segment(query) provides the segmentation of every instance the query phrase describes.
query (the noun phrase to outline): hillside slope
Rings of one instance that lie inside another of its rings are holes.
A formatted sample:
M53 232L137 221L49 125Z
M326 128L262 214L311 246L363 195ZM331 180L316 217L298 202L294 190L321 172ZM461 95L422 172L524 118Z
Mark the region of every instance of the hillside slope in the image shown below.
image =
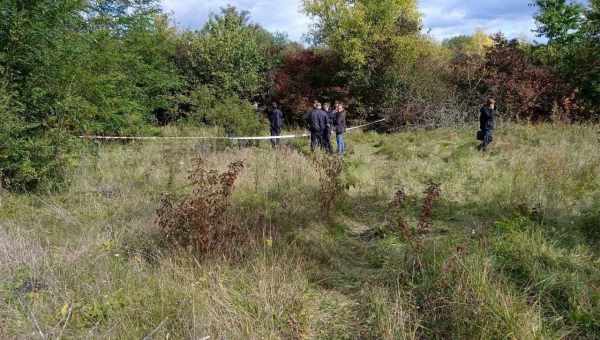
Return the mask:
M344 187L329 217L323 216L318 173L309 158L304 140L274 152L268 145L246 148L216 144L133 143L126 145L91 145L66 192L44 195L0 195L0 338L74 338L239 339L420 339L428 338L481 339L599 339L600 329L600 149L597 126L505 126L498 130L493 148L485 155L475 151L474 131L463 129L407 132L395 135L360 133L349 136L349 151L339 183ZM203 257L165 245L155 221L162 192L188 196L190 190L186 178L193 158L202 154L207 169L223 169L232 161L243 160L246 164L233 194L229 223L240 225L244 241L226 250ZM424 192L432 182L439 184L440 195L429 212L422 213Z

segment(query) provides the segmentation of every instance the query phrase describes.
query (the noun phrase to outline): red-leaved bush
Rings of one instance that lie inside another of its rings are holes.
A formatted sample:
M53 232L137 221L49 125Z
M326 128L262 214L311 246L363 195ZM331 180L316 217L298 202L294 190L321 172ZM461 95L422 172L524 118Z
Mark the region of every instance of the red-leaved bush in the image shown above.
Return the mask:
M507 40L501 34L494 37L495 45L487 52L486 61L481 70L484 75L483 84L486 95L496 97L503 113L512 119L537 121L550 120L570 120L576 113L577 108L576 99L576 93L567 83L563 81L551 67L538 64L517 40Z
M283 61L274 74L273 98L279 101L286 113L291 113L289 122L301 123L303 114L311 108L314 99L331 101L348 98L348 88L338 78L341 63L338 59L337 55L329 51L319 51L302 49L298 50L294 49L290 51L284 56Z

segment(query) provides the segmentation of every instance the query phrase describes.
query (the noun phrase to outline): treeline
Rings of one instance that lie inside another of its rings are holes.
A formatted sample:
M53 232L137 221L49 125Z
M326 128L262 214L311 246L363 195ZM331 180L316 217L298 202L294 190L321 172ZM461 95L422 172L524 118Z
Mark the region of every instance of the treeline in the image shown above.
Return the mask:
M305 12L315 18L310 47L288 41L284 35L271 33L251 21L248 13L229 7L216 14L198 31L177 30L155 0L0 0L0 172L3 188L24 191L61 185L62 172L76 162L72 152L80 144L74 136L81 134L156 134L158 126L171 123L221 126L230 135L258 133L264 126L254 104L263 106L272 100L281 101L288 124L298 124L313 99L347 101L351 118L388 117L391 130L408 123L441 126L465 121L476 113L476 107L485 96L497 96L502 114L511 119L573 121L598 119L600 102L600 1L592 0L586 7L562 0L537 0L539 33L549 39L544 45L504 39L500 34L491 38L480 32L472 36L458 37L440 44L422 33L421 17L415 0L304 0Z

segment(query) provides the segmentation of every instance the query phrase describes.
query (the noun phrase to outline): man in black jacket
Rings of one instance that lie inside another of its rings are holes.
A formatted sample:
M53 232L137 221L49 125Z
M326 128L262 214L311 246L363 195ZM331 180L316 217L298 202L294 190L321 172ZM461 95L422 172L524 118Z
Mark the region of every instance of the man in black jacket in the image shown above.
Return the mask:
M333 127L335 124L335 109L332 109L330 103L325 103L323 106L323 110L327 116L328 128L323 132L322 139L323 143L323 147L327 152L332 153L331 138L331 134Z
M325 149L323 137L325 132L329 130L329 126L327 114L321 109L321 102L315 101L313 106L314 108L312 111L308 112L305 117L311 136L311 150L314 151L318 145Z
M489 144L491 144L493 137L493 131L495 128L495 117L496 113L495 106L496 103L494 99L490 98L486 101L486 105L481 108L480 113L480 126L482 141L478 148L482 151L486 151Z
M283 115L282 111L278 107L278 103L273 101L272 107L268 115L268 117L270 124L270 128L271 136L280 136L283 125ZM270 139L273 147L277 146L280 142L279 137L274 139Z

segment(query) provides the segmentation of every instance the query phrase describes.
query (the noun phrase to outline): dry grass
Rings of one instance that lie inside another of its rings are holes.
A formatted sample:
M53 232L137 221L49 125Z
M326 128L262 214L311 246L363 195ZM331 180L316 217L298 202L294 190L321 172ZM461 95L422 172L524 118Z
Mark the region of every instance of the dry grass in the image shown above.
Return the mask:
M84 155L67 192L44 195L16 195L0 192L0 338L153 338L223 339L343 339L508 338L519 339L556 338L593 339L600 331L600 265L593 228L600 225L600 159L596 127L582 126L501 126L489 154L477 153L471 130L412 131L396 135L356 134L348 136L351 149L336 183L347 190L331 209L332 219L323 219L319 173L305 155L306 145L274 151L268 146L244 148L218 143L212 145L139 143L101 146ZM220 253L205 259L165 245L154 219L163 191L181 197L192 193L187 178L194 157L203 157L205 169L222 169L234 161L243 160L246 167L239 177L227 208L237 227L252 236L252 241L238 247L235 259ZM388 209L397 209L410 225L418 225L425 189L431 181L441 184L442 197L426 205L427 233L422 234L421 266L415 267L415 252L394 230ZM402 188L402 204L389 208L397 188ZM169 135L194 133L189 131L165 131Z

